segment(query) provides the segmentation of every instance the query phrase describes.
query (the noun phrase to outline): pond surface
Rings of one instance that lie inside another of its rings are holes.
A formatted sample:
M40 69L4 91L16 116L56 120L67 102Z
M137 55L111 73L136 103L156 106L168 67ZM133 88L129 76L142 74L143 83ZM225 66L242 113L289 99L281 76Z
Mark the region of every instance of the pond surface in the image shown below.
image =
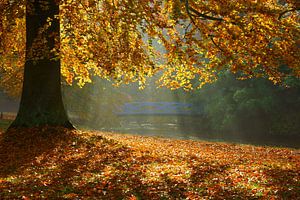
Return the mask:
M230 134L220 133L207 133L209 132L204 130L206 129L205 124L202 124L200 120L196 118L187 116L179 118L173 118L168 116L152 117L145 119L146 118L141 116L137 117L127 117L121 122L121 126L105 130L112 131L122 133L127 133L140 135L147 136L157 136L162 137L179 139L196 140L203 140L217 142L224 142L256 145L269 146L281 147L300 148L300 137L298 136L275 135L261 134L263 135L231 133Z

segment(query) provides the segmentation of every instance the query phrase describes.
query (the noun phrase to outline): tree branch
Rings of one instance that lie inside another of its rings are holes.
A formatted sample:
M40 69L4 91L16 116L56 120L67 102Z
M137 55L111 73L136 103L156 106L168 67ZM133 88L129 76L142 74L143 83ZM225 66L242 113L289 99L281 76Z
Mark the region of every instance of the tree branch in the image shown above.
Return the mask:
M279 14L278 20L282 20L281 19L286 13L290 12L299 11L300 9L300 8L294 8L289 10L283 11L283 12Z
M186 35L190 26L191 26L191 23L189 23L187 27L186 27L184 31L184 34L183 41L186 37Z
M193 8L189 6L189 4L188 0L185 0L185 5L187 12L189 16L193 14L192 13L199 17L201 17L205 19L217 21L224 21L224 19L222 18L215 17L207 15L208 14L201 13Z
M218 44L217 45L213 38L213 35L209 35L210 38L212 42L220 51L225 52Z
M193 16L190 12L189 8L189 4L188 0L185 0L185 5L186 11L192 23L197 27L197 26L193 18L191 17Z

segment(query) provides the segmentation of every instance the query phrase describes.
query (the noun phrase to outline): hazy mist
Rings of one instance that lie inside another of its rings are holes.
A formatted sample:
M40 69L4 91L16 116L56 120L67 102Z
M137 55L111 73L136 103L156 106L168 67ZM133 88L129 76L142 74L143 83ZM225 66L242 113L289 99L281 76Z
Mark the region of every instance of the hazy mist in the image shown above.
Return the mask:
M158 88L153 78L149 80L144 90L139 90L137 84L123 85L119 87L113 87L110 82L95 77L94 84L89 84L80 89L76 86L64 86L63 91L66 108L73 123L77 126L83 128L117 132L187 139L203 139L213 141L223 141L241 143L248 143L260 145L271 145L295 147L300 147L300 115L300 84L298 79L291 79L288 86L275 86L265 79L257 79L242 81L236 80L234 76L228 73L223 73L217 82L195 91L187 92L180 90L171 90L164 88Z

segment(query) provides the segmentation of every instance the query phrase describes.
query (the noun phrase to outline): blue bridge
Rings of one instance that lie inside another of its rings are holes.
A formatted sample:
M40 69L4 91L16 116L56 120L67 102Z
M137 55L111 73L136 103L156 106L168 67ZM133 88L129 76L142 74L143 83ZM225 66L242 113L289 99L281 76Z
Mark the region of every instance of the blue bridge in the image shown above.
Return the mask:
M175 102L130 102L132 103L128 103L122 104L124 105L120 107L119 112L116 112L116 114L121 116L126 115L203 115L203 108L204 107L192 105L194 104Z

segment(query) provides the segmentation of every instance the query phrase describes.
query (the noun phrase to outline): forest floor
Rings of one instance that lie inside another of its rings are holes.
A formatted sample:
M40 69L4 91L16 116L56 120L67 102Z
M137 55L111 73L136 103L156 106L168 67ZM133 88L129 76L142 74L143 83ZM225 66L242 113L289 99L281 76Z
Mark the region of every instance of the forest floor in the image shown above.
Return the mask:
M256 199L300 199L300 153L298 149L280 148L186 140L180 140L103 132L75 130L71 131L59 128L33 128L16 130L0 134L0 199L118 199Z

